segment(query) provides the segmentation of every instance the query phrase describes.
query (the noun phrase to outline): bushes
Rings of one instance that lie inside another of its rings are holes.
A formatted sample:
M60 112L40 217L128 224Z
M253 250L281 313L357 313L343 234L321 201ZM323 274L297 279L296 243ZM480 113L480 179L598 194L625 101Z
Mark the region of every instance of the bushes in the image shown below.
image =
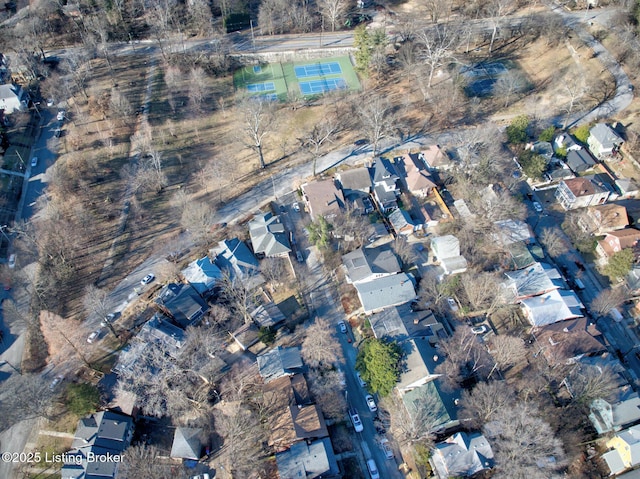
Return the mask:
M573 135L574 135L576 139L584 144L587 144L587 140L589 136L590 133L589 133L591 126L590 124L585 124L578 127L573 131Z

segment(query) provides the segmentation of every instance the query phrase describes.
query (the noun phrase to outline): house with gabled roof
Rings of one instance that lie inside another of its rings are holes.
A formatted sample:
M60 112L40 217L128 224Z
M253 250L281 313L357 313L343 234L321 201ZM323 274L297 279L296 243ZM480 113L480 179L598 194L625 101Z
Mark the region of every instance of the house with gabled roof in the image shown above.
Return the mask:
M279 346L261 354L256 357L260 375L266 383L284 376L290 376L302 372L303 364L299 347L294 347L284 348Z
M396 274L401 271L401 265L399 259L389 246L385 245L376 247L362 247L342 256L342 261L346 270L346 278L348 283L358 283L370 281L382 277Z
M594 323L585 317L571 319L543 326L533 333L536 339L536 344L549 364L553 365L562 364L572 364L587 356L596 356L606 352L607 348L605 339Z
M399 177L393 164L389 159L381 157L376 159L373 168L373 194L381 211L386 212L391 210L397 208L397 198L400 193L398 186Z
M607 441L606 445L610 450L602 455L612 475L615 475L633 467L640 465L640 424L621 431Z
M550 292L550 291L562 288L566 288L566 284L558 270L547 263L541 263L537 262L521 270L504 272L508 279L501 285L505 292L504 296L507 301L518 301Z
M521 242L528 244L535 242L535 236L530 226L526 223L519 220L508 219L494 222L497 233L496 234L496 238L504 247L517 242Z
M4 110L4 113L8 115L18 111L24 111L28 108L29 96L18 84L7 83L7 84L0 84L0 110Z
M207 304L190 284L176 283L170 283L163 288L156 299L156 303L163 313L170 317L175 324L185 330L189 326L195 326L200 322L209 308Z
M486 438L480 433L474 433L458 432L444 441L436 444L433 450L431 461L433 465L433 469L439 479L444 479L464 477L470 477L483 471L491 469L495 464L493 452L491 446Z
M229 272L234 277L238 277L244 279L255 276L259 274L259 262L245 243L237 238L233 238L220 241L217 248L210 250L216 256L214 261L220 270Z
M555 193L555 197L564 209L568 210L597 205L605 203L609 197L611 192L605 185L597 181L592 177L585 176L575 178L567 179L560 182Z
M421 158L419 154L409 153L394 159L396 170L399 175L405 189L413 195L423 198L427 197L436 186L431 175L424 162Z
M285 321L286 318L278 306L272 302L268 302L263 304L262 304L250 313L250 315L256 325L260 327L273 327Z
M446 235L444 236L436 237L431 240L431 248L435 257L444 271L444 274L457 274L466 271L467 267L467 261L460 253L460 244L458 239L452 235Z
M607 233L604 239L598 241L596 252L603 260L607 260L617 253L628 248L635 248L640 240L640 230L630 227Z
M166 354L174 358L177 357L179 351L184 344L185 338L185 331L171 323L168 318L160 314L156 314L147 322L143 326L138 334L136 335L136 339L144 343L153 344L163 349Z
M316 221L321 217L328 219L335 217L344 207L344 203L342 195L336 186L334 180L329 179L325 180L317 180L301 185L301 189L303 193L303 197L312 220Z
M578 219L579 226L586 232L596 235L603 235L607 233L625 228L629 225L629 220L626 208L622 205L614 203L588 207L585 214Z
M587 139L587 143L592 154L600 159L610 156L616 152L624 142L623 138L612 128L605 123L597 123L590 129L589 136Z
M453 161L449 157L442 149L439 145L429 145L421 150L418 154L418 159L424 162L429 170L434 171L445 171L453 169L455 165Z
M587 149L581 148L579 149L573 149L567 152L565 163L570 168L573 173L577 175L593 169L596 165L596 161Z
M79 420L71 447L71 451L66 453L68 458L60 471L61 479L116 479L119 462L113 461L89 461L89 457L109 454L113 456L119 456L127 449L133 437L133 420L130 416L110 411L101 411Z
M417 226L411 216L407 211L400 208L395 208L387 217L388 220L396 234L406 236L410 235L416 230Z
M365 314L371 314L375 312L381 311L387 308L407 303L416 298L414 279L411 275L402 272L397 274L382 277L369 281L355 284L358 296L363 308Z
M175 427L174 436L170 454L170 458L183 459L188 459L196 461L200 459L203 446L202 437L203 439L203 430L199 428Z
M524 315L531 324L536 327L543 326L570 319L578 318L583 316L584 305L573 291L560 290L556 289L541 295L532 297L521 300L520 304Z
M590 406L590 411L589 418L598 434L605 434L611 432L618 431L624 428L640 422L640 397L637 392L633 390L629 383L615 389L614 398L600 398L593 400Z
M299 442L294 444L288 449L282 452L276 453L276 462L280 479L331 479L341 477L340 472L332 446L331 442L329 438L324 438L314 441L308 442Z
M181 271L182 276L202 297L215 288L216 284L222 277L222 272L218 266L207 256L192 262L186 268Z
M370 197L370 193L372 186L371 176L369 170L365 167L360 167L336 173L336 180L341 189L346 207L358 211L362 214L372 213L375 209Z
M257 215L249 222L249 232L253 250L256 255L263 255L266 257L283 257L288 255L291 251L288 232L285 229L279 217L269 212L263 214Z

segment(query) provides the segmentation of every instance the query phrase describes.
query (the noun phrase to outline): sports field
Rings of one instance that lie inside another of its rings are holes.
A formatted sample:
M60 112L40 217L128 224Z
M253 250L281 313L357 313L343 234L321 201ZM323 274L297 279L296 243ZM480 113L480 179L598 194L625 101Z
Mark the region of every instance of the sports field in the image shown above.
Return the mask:
M234 82L237 90L244 90L253 95L262 95L274 100L286 101L290 93L295 96L313 97L334 90L360 90L360 83L349 58L345 56L318 60L313 60L301 62L279 63L271 63L245 67L237 71L234 75Z

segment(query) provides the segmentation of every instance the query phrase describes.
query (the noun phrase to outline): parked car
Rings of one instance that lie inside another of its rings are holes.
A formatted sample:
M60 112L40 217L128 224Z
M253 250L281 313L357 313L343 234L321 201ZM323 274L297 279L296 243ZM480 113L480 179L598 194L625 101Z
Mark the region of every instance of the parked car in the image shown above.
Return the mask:
M56 117L57 121L64 121L64 120L66 116L66 111L64 110L59 110Z
M63 375L57 375L52 381L49 386L49 389L53 391L54 390L56 389L59 384L63 381L64 377Z
M367 384L362 378L359 372L356 372L356 376L359 383L361 387L366 388Z
M90 344L97 340L100 334L100 331L94 331L88 336L87 341Z
M54 99L52 98L48 98L50 99L47 99L46 103L47 107L50 107L54 105Z
M453 298L450 297L446 299L449 307L453 312L457 312L458 310L458 306L456 302Z
M31 161L31 167L36 167L38 163L38 157L33 157Z
M304 263L304 256L301 251L297 250L296 253L296 257L298 262L300 263Z
M377 411L377 406L374 399L372 395L369 394L365 397L367 405L369 408L371 412L373 412Z
M536 212L541 213L543 212L543 208L541 204L539 202L535 201L532 203L534 208Z
M362 432L363 430L363 425L356 410L354 409L349 412L349 414L352 422L354 426L355 431L358 432Z
M210 475L207 473L197 475L193 476L192 475L190 479L210 479Z
M54 132L54 137L56 138L60 138L62 135L62 130L59 128L57 128Z
M338 326L341 332L343 333L347 333L347 327L345 322L343 321L339 321Z
M394 458L394 454L392 449L389 443L388 439L385 438L380 441L380 444L387 459L392 459Z
M371 479L380 479L379 470L378 472L377 466L374 460L373 459L369 459L368 461L367 459L367 468L369 472Z
M16 260L16 256L15 254L11 254L8 259L8 265L11 269L15 268Z
M111 313L107 315L106 315L104 319L102 320L100 324L102 327L107 326L107 324L113 323L117 316L117 314L115 313Z
M489 327L486 325L482 325L472 328L472 333L478 335L487 334L485 333L489 332Z
M292 205L293 210L297 212L300 212L300 206L298 202L294 202Z
M146 285L150 283L155 279L155 275L153 273L149 273L151 274L147 274L141 281L141 285Z

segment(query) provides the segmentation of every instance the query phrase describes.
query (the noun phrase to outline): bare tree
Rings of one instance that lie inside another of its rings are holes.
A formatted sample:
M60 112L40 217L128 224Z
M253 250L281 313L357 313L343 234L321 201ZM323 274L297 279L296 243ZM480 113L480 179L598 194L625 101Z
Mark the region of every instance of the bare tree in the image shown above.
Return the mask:
M345 242L354 243L358 247L362 247L367 238L370 234L370 222L367 216L361 214L360 210L355 208L351 205L347 204L346 208L342 209L336 218L332 221L333 227L333 236L342 238Z
M610 400L618 387L615 373L608 367L599 367L582 364L578 364L573 369L565 380L565 384L573 401L579 405L588 408L591 403L597 399Z
M306 335L301 347L301 354L305 362L309 367L319 369L329 369L343 360L341 349L335 347L336 342L335 327L329 324L327 320L317 316L314 322L305 331Z
M251 288L246 280L238 276L233 274L229 270L224 270L222 277L219 283L223 295L230 304L233 311L244 319L245 323L251 323L252 319L250 313L257 305L257 291Z
M319 156L319 151L322 145L326 142L331 142L333 137L338 130L339 125L336 119L331 116L326 116L315 124L311 130L304 137L303 142L311 152L313 156L313 176L316 176L317 160Z
M418 33L417 38L419 44L421 48L417 56L423 60L429 70L427 85L428 90L432 86L432 82L435 71L445 65L446 62L455 60L454 53L458 39L456 34L445 26L436 26L436 27L425 29Z
M118 334L111 323L105 319L110 312L110 303L108 299L108 291L99 288L94 285L88 285L85 289L85 293L83 297L83 305L88 315L95 315L106 322L107 326L117 339Z
M567 79L566 77L562 79L565 91L570 99L564 109L566 113L565 119L563 125L563 129L566 129L567 125L576 106L581 107L581 100L584 96L586 92L586 87L584 83L584 77L580 76L581 77Z
M501 304L500 287L500 282L496 274L489 272L468 271L460 277L460 282L467 298L471 306L475 311L484 310L486 314L490 314Z
M501 75L497 80L493 89L495 96L504 99L503 107L508 107L513 101L515 97L526 89L527 83L526 79L522 73L516 70L509 70L509 71Z
M197 67L191 70L189 77L189 100L192 107L198 112L200 112L205 101L207 84L206 79L206 74L203 68Z
M4 381L2 389L0 407L0 431L4 431L16 423L23 420L44 417L48 419L54 418L51 409L54 391L50 389L48 384L45 379L38 374L12 374L9 378Z
M590 311L599 317L606 316L612 309L617 307L623 303L628 297L628 291L623 287L619 287L615 288L608 288L600 291L590 304Z
M310 385L310 391L321 410L325 418L338 420L344 417L347 410L347 404L342 385L344 382L344 375L341 371L312 369L307 375Z
M556 258L565 254L569 251L570 245L564 233L556 227L543 228L539 239L546 249L548 254L552 257Z
M246 145L257 153L259 157L259 163L261 169L266 167L263 153L264 139L274 127L275 116L274 107L267 99L258 96L245 98L239 103L240 128Z
M442 18L446 22L449 18L451 11L452 5L450 1L446 0L426 0L425 5L429 13L432 22L437 24Z
M138 444L129 447L125 451L122 458L122 462L118 470L118 476L124 479L145 479L151 477L155 479L182 479L186 478L182 468L177 469L173 467L171 463L160 460L161 452L153 445Z
M492 381L488 382L480 382L471 390L463 390L460 402L461 410L459 416L465 425L469 424L471 427L480 429L486 424L492 421L503 408L511 406L515 398L513 390L503 381Z
M547 477L551 473L565 466L565 454L561 442L555 435L553 430L547 422L543 420L537 407L531 403L518 402L502 408L495 414L492 422L485 426L483 431L485 435L491 442L496 462L496 473L493 477L515 479L529 479L533 477Z
M323 22L326 21L331 27L331 32L335 31L337 25L339 25L349 6L347 0L319 0L317 3L319 11L323 18Z
M494 359L498 367L503 370L520 363L526 360L527 352L523 338L502 334L492 338L489 348L489 352Z
M203 244L207 242L211 235L211 228L213 224L213 216L214 212L209 203L192 200L186 202L183 207L181 217L181 225L189 232L196 243Z
M260 269L262 274L268 282L270 282L274 290L276 285L282 284L283 280L287 277L287 260L283 258L276 257L272 258L266 258L262 261Z
M372 144L372 156L377 154L379 145L381 140L391 135L394 124L394 117L393 108L390 102L385 98L377 94L373 94L358 106L358 113L364 133Z
M447 421L447 416L441 402L436 394L426 394L422 395L406 406L399 397L393 394L386 400L391 404L384 404L389 411L393 411L390 428L395 437L404 445L413 445L419 443L423 444L428 447L433 444L436 431Z
M492 28L489 49L489 55L493 52L494 43L500 29L504 20L511 12L513 8L514 2L513 0L491 0L485 4L484 9L487 16L490 19Z
M474 376L485 377L489 374L493 366L493 362L486 349L477 336L471 332L471 328L467 327L458 327L452 336L440 342L440 352L445 355L445 361L436 367L436 372L443 375L444 385L448 387L456 386L460 381Z

